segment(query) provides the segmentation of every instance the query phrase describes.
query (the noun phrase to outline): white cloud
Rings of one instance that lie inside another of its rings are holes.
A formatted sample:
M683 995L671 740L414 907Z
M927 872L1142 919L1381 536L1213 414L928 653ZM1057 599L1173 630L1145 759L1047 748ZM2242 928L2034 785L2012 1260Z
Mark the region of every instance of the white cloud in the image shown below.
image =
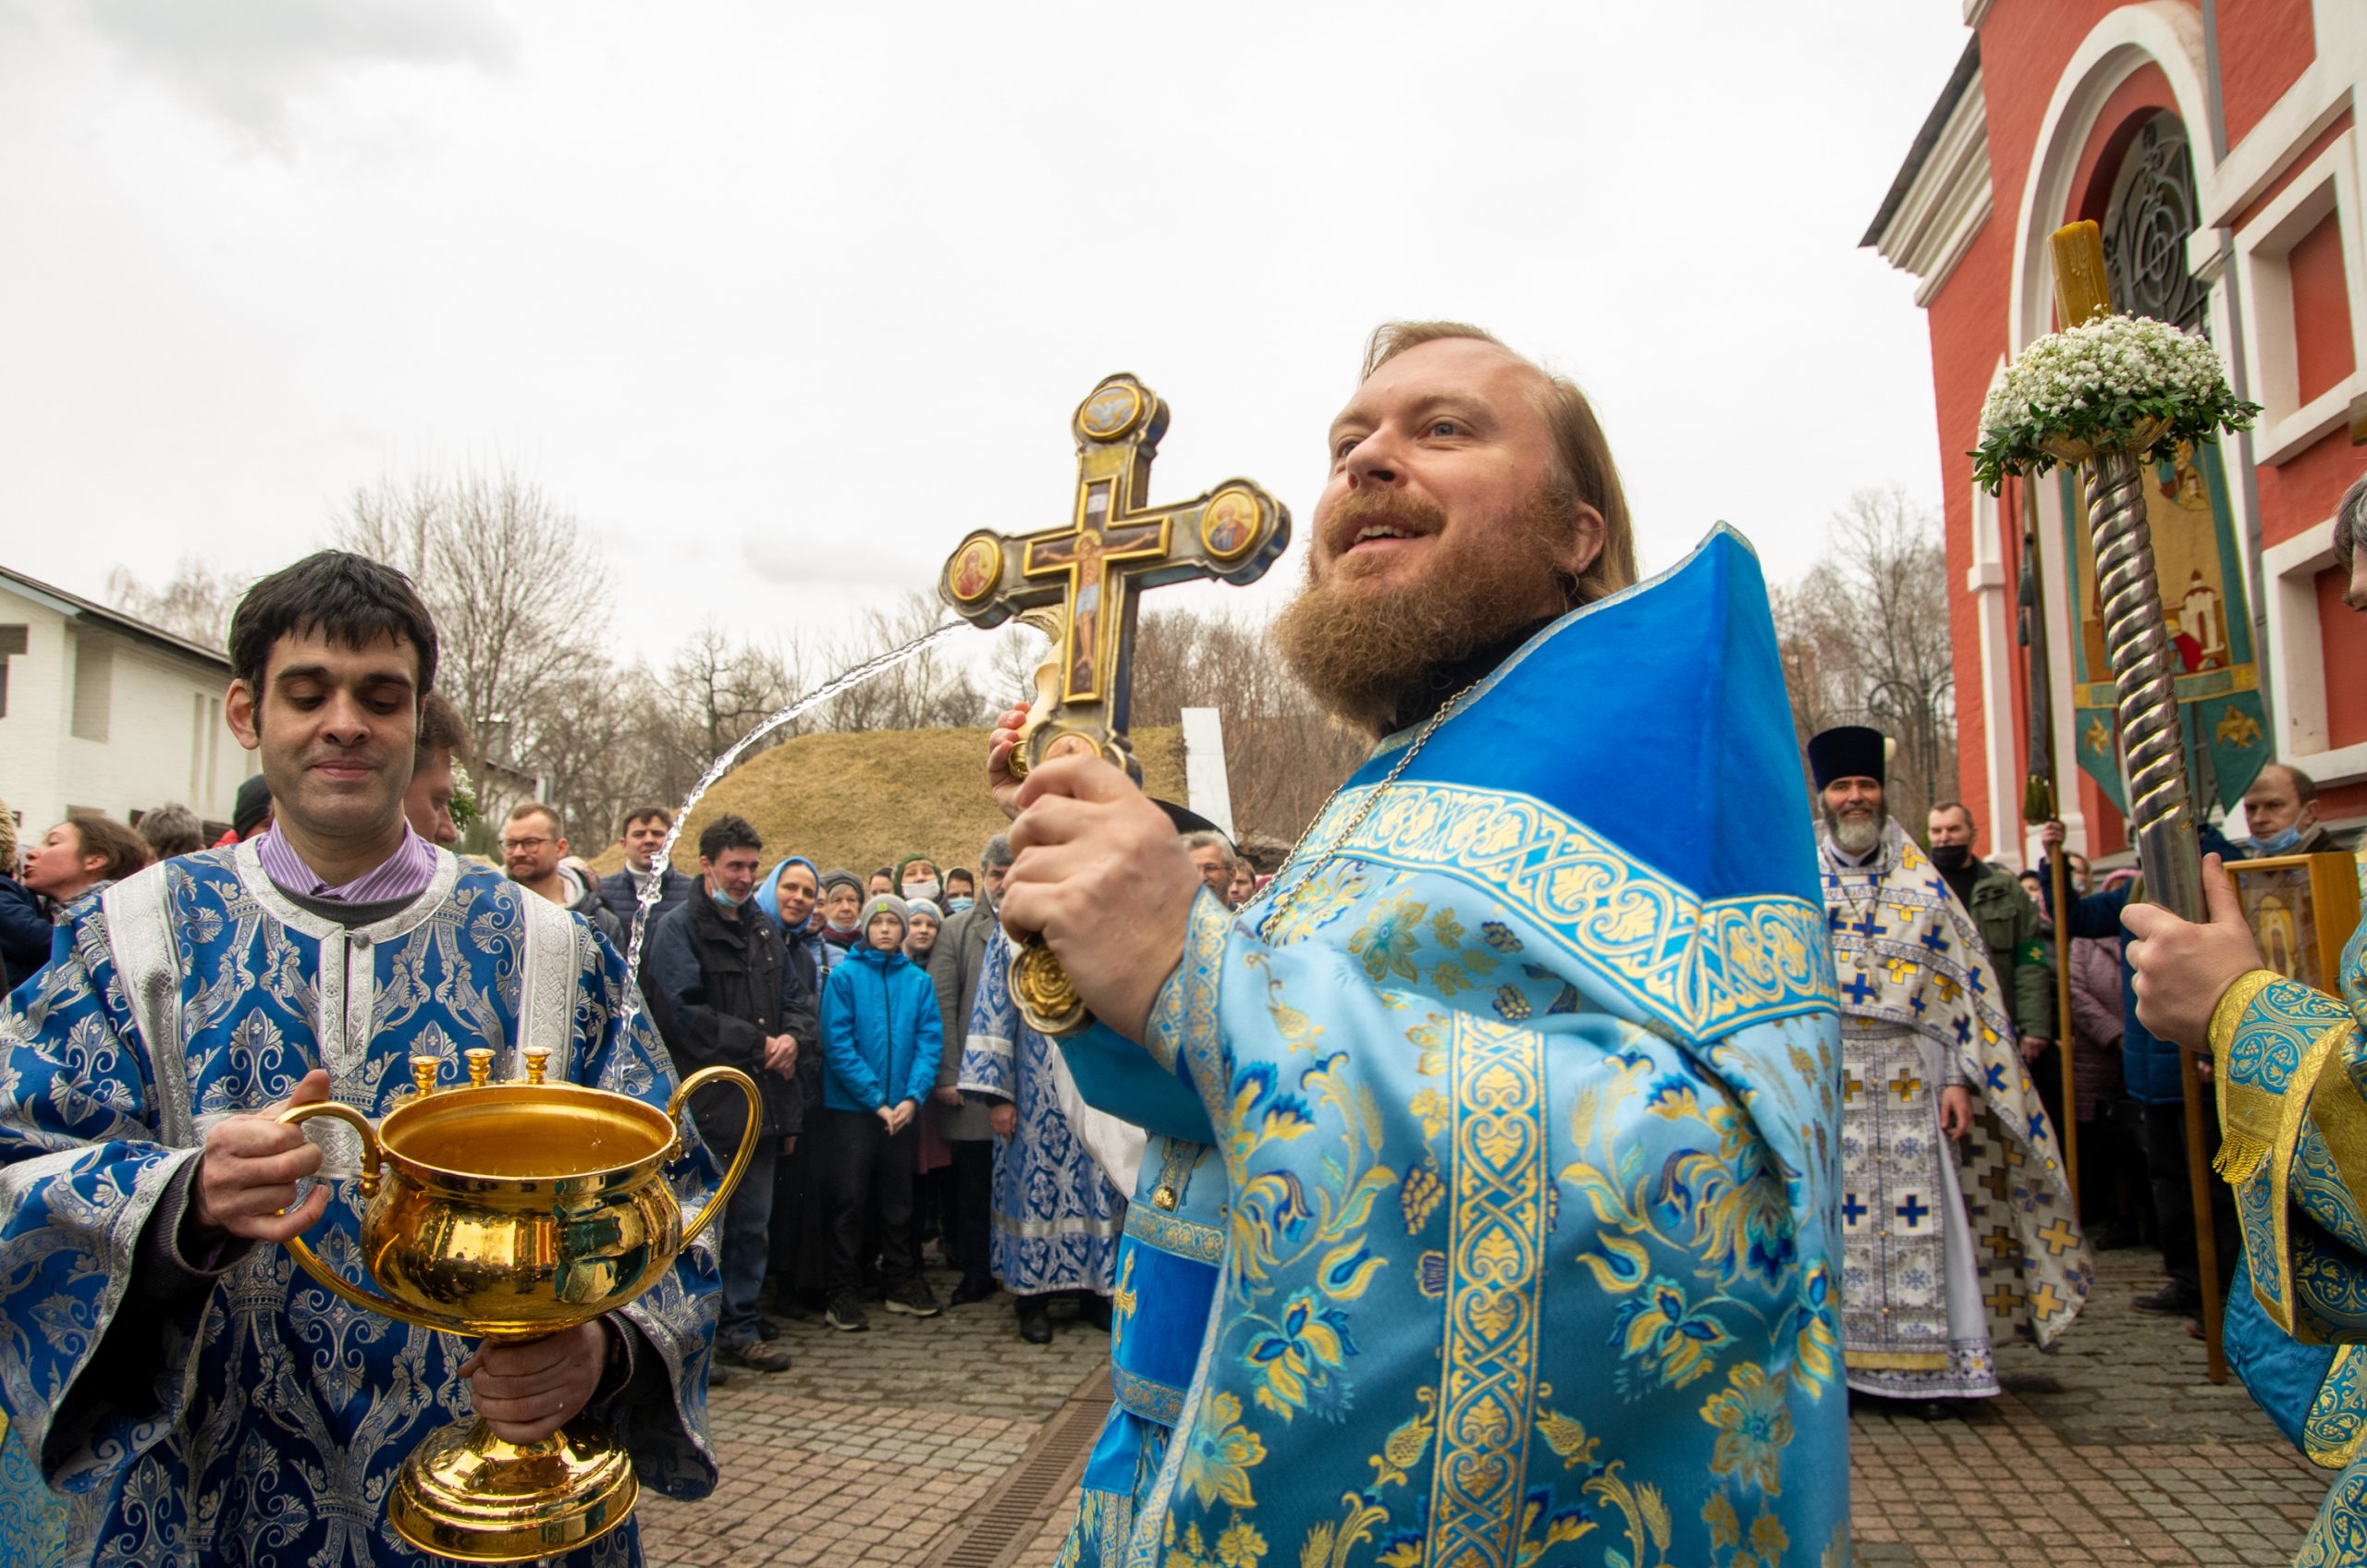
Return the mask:
M1073 473L1068 412L1105 372L1134 370L1175 406L1153 494L1177 497L1246 473L1308 518L1322 474L1321 437L1374 322L1401 314L1470 318L1574 374L1597 399L1629 486L1648 570L1673 562L1721 517L1746 530L1779 579L1807 566L1833 505L1892 478L1938 498L1926 326L1906 278L1855 245L1963 43L1953 7L1826 0L1814 25L1751 0L1692 0L1648 8L1370 0L1177 7L509 5L380 0L111 0L81 13L46 6L0 50L0 560L84 593L117 560L150 570L190 550L260 573L314 545L353 487L442 454L504 453L597 529L633 597L608 619L619 655L662 656L704 613L760 637L795 625L827 634L865 607L922 588L969 528L1033 531L1064 517ZM1268 602L1299 573L1295 555L1247 596ZM275 123L288 157L251 153Z
M467 0L86 0L88 23L131 65L153 74L266 148L287 152L289 101L334 91L340 78L369 67L469 66L486 70L506 71L516 63L519 43L516 33L484 6Z

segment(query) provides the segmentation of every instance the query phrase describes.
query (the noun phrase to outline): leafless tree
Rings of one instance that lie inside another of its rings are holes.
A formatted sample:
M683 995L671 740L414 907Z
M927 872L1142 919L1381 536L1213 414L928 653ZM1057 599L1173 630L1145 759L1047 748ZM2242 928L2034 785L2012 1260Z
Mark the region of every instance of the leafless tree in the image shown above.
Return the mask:
M1777 631L1798 740L1836 724L1862 722L1881 729L1897 743L1889 772L1891 814L1919 838L1929 805L1958 792L1952 652L1949 639L1946 560L1940 520L1932 510L1895 487L1858 491L1834 515L1825 554L1799 582L1772 594Z
M819 728L845 731L972 726L983 723L1000 706L982 692L964 657L939 644L833 700L822 713ZM823 677L913 643L949 619L933 595L917 592L904 594L892 607L866 609L851 633L830 644L821 663Z
M558 698L607 670L593 631L609 592L606 564L595 546L583 536L573 514L533 481L505 467L383 479L357 492L334 524L336 544L400 567L411 576L436 619L441 653L437 682L474 724L506 720L511 751L519 758L535 757L559 727L583 721Z
M249 583L201 558L181 557L171 578L152 589L128 567L119 565L108 570L104 591L109 601L126 613L190 641L214 649L227 648L231 618Z
M711 619L695 629L671 660L666 675L666 693L693 747L711 759L730 747L792 699L790 668L778 652L730 638Z

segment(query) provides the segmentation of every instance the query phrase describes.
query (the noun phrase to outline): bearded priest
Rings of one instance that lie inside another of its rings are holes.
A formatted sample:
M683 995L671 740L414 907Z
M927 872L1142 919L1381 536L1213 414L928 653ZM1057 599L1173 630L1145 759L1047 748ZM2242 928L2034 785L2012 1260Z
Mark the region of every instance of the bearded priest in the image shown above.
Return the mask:
M1231 1190L1218 1294L1175 1431L1136 1508L1125 1562L1258 1568L1310 1563L1839 1563L1846 1558L1847 1474L1832 1208L1838 1116L1838 1026L1809 822L1762 579L1748 546L1722 526L1667 574L1636 585L1630 525L1607 442L1580 391L1466 325L1384 326L1331 434L1306 587L1278 630L1300 678L1379 741L1263 896L1234 914L1203 887L1160 809L1098 758L1042 764L1020 784L1005 924L1044 935L1101 1023L1066 1046L1079 1088L1112 1113L1221 1152ZM1647 740L1666 762L1667 787L1636 789L1631 750Z
M1943 1401L1997 1394L1993 1340L2018 1334L2050 1349L2075 1317L2092 1279L2053 1132L2017 1049L1981 931L1933 865L1885 810L1886 739L1870 727L1842 726L1813 736L1807 749L1825 827L1821 854L1830 937L1841 990L1843 1080L1841 1205L1846 1381L1859 1394L1907 1402L1926 1419L1946 1411Z

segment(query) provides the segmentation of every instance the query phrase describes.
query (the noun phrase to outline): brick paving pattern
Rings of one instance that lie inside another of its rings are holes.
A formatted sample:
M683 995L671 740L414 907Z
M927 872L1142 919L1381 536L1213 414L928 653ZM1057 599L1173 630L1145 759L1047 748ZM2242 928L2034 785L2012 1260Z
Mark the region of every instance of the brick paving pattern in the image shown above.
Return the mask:
M2134 1313L2129 1297L2160 1282L2151 1253L2103 1254L2096 1295L2058 1354L2009 1346L1999 1355L2005 1393L1932 1424L1864 1408L1852 1416L1853 1508L1858 1568L2124 1568L2134 1563L2263 1568L2288 1562L2332 1477L2296 1455L2234 1381L2216 1389L2204 1382L2202 1348L2176 1321ZM713 1395L713 1424L725 1471L715 1499L693 1505L645 1497L641 1508L648 1561L657 1568L751 1568L781 1563L833 1568L915 1567L951 1540L1072 1393L1106 1363L1108 1338L1064 1317L1049 1348L1019 1342L1008 1297L920 1322L874 1310L870 1334L837 1335L812 1319L785 1325L798 1366L774 1378L742 1371ZM1075 1502L1072 1488L1014 1562L1040 1568L1052 1561Z
M919 1563L1025 1451L1030 1440L1080 1384L1108 1363L1109 1337L1058 1313L1053 1344L1038 1348L1019 1341L1011 1297L1002 1296L920 1321L869 1304L870 1331L854 1335L828 1329L818 1317L778 1320L796 1360L790 1372L767 1375L732 1367L732 1382L710 1393L710 1427L723 1474L713 1497L686 1504L645 1493L639 1507L645 1557L653 1568L763 1568L767 1564L874 1568ZM954 1281L949 1274L934 1279L941 1301Z

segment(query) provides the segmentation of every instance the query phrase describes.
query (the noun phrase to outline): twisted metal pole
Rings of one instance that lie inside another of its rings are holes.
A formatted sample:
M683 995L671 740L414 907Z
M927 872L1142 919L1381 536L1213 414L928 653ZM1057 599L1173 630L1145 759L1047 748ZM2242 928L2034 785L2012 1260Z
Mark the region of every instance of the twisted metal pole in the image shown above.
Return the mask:
M2173 685L2174 670L2142 493L2142 476L2137 455L2126 449L2097 450L2089 464L2089 501L2107 653L2115 679L2129 779L2130 818L2151 899L2185 920L2199 923L2206 919L2194 815L2184 768L2183 743Z
M2171 658L2142 490L2142 471L2137 454L2128 449L2097 450L2089 465L2089 502L2106 647L2116 683L2129 781L2130 819L2150 900L2190 923L2206 919L2194 810L2189 795ZM2214 1177L2207 1156L2203 1086L2191 1051L2177 1051L2184 1106L2188 1173L2195 1225L2208 1380L2217 1385L2226 1380L2217 1240L2212 1205Z

